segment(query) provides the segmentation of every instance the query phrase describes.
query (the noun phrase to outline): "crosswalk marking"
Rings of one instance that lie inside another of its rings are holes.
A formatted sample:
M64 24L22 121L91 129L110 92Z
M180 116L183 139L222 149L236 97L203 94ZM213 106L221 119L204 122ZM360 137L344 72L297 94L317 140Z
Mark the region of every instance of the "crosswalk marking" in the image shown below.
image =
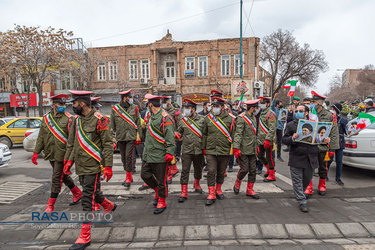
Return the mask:
M0 185L0 203L7 204L8 204L25 195L33 191L42 186L42 184L36 183L30 183L10 182L6 182Z

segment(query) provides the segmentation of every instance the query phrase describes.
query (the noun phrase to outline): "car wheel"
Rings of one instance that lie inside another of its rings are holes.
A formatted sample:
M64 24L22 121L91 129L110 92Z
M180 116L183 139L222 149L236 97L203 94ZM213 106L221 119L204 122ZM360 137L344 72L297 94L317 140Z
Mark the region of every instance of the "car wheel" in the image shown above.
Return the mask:
M8 146L9 149L13 148L12 147L12 142L8 137L4 136L2 137L0 137L0 143L2 143Z

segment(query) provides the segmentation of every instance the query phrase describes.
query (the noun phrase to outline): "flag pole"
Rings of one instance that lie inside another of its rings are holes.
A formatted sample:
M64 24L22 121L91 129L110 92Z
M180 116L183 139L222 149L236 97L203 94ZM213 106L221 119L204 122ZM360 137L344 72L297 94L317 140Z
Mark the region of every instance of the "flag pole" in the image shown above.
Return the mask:
M243 78L243 57L242 55L243 51L242 44L243 40L242 33L242 14L243 0L240 0L240 84L242 84ZM239 108L242 102L244 94L244 92L242 92L241 95L237 109Z

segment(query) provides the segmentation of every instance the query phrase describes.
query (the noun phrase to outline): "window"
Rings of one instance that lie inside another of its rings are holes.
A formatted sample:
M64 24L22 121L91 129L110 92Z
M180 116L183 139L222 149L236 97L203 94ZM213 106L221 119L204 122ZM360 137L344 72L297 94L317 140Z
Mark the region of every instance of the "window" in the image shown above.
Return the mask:
M149 79L150 77L150 73L149 60L147 59L143 59L145 60L141 60L141 79Z
M240 75L240 55L238 54L236 55L234 55L234 75ZM242 71L243 75L244 73L244 55L243 53L242 60L243 65L242 63L243 66Z
M195 68L195 58L193 57L185 57L185 70L194 70Z
M221 75L224 76L230 76L230 55L225 55L221 56Z
M105 63L99 63L97 68L98 80L99 81L105 81L106 79L106 68Z
M27 127L32 128L40 128L41 124L41 120L37 119L30 119L29 122L29 126Z
M109 63L108 61L109 71L109 80L117 80L117 61L110 61Z
M173 78L175 77L175 73L174 62L166 62L166 77L169 78Z
M10 125L9 124L8 128L27 128L27 124L28 120L26 119L22 119L18 120L14 122Z
M137 62L136 60L130 60L129 63L129 78L130 80L134 80L138 79L138 75Z
M198 75L199 77L203 77L208 75L208 68L207 70L208 62L208 57L206 56L202 56L204 57L199 57L198 60L199 67L198 71Z

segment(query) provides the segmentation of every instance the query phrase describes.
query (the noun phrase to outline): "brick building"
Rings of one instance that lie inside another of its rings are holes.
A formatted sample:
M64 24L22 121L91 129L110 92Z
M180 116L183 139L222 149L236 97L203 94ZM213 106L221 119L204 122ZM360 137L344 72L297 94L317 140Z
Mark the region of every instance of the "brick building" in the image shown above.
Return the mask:
M150 44L140 45L131 45L89 48L87 53L98 60L95 80L90 87L97 95L103 96L102 102L111 102L119 100L118 91L132 88L141 97L147 92L158 94L166 94L174 96L176 102L180 103L183 97L188 96L200 102L208 99L208 95L213 88L223 91L228 99L233 99L238 96L233 82L240 80L240 38L181 42L172 40L172 35L168 32L162 39ZM247 37L243 39L243 58L244 62L243 73L243 79L247 83L249 91L245 94L250 98L261 95L263 91L268 89L260 80L264 79L267 72L259 66L259 38Z

